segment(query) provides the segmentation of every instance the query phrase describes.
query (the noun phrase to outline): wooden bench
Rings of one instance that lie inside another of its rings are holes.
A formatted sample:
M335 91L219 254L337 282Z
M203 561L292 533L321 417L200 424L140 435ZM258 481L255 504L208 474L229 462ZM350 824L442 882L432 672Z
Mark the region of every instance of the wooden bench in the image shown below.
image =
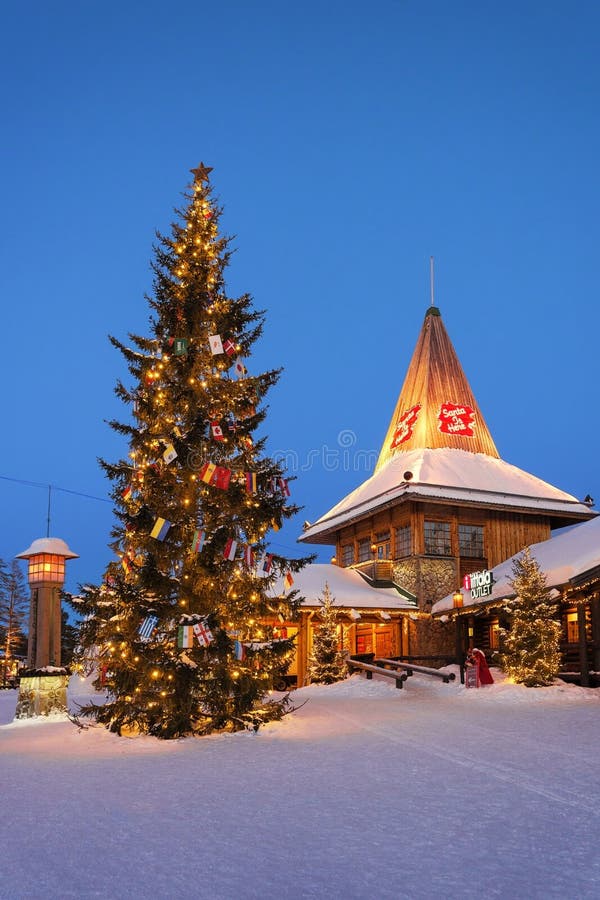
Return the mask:
M415 672L440 678L446 683L455 680L455 672L447 673L441 672L436 669L402 662L397 660L385 658L376 658L374 662L391 666L406 672L407 676L411 675Z
M403 689L403 682L408 678L408 674L404 672L399 673L358 660L348 658L346 662L351 671L354 668L365 672L366 677L369 681L373 677L373 673L389 677L394 678L396 689Z

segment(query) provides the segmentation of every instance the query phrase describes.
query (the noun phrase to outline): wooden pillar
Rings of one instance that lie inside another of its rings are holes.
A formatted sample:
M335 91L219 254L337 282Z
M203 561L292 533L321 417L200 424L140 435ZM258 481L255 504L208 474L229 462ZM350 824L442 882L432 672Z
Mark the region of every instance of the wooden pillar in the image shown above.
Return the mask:
M472 615L468 617L467 629L468 627L468 640L467 649L471 651L474 647L474 631L475 619Z
M579 651L581 682L582 686L588 687L590 683L589 674L589 664L587 652L586 617L586 610L587 604L583 603L579 603L577 607L578 626L579 638Z
M454 618L455 630L455 650L456 664L458 664L460 668L460 678L461 684L464 684L464 658L462 634L463 624L460 616L456 615Z

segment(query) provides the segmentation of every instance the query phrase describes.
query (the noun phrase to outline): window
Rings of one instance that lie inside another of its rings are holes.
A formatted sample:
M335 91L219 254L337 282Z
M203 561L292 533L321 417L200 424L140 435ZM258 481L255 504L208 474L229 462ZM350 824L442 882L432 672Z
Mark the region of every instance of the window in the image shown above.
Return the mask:
M360 540L359 539L358 546L358 561L360 562L369 561L371 558L371 553L370 548L371 542L369 538Z
M341 551L342 559L342 563L343 567L351 565L354 561L354 548L353 544L342 545Z
M375 544L377 545L376 558L380 560L390 558L390 550L391 546L390 537L390 531L382 532L376 534Z
M567 643L577 643L579 640L579 628L577 612L572 612L567 614L566 618L567 632Z
M500 627L499 622L496 620L490 624L489 629L489 643L490 649L495 650L499 649L499 643Z
M410 524L395 528L395 558L403 558L411 555L412 551L411 530Z
M444 556L451 556L450 523L444 522L424 521L424 531L425 555Z
M459 555L471 558L484 558L484 531L483 526L459 524Z

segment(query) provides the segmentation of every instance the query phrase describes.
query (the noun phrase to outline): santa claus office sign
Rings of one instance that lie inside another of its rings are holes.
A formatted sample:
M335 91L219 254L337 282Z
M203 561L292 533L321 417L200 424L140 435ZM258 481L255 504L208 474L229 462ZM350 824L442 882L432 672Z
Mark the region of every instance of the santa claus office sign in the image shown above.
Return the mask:
M438 426L440 433L470 437L474 437L474 409L465 404L458 404L447 401L442 404L438 416Z
M491 596L493 585L493 573L489 570L482 570L465 575L463 581L463 588L470 592L470 596L472 600L481 599Z

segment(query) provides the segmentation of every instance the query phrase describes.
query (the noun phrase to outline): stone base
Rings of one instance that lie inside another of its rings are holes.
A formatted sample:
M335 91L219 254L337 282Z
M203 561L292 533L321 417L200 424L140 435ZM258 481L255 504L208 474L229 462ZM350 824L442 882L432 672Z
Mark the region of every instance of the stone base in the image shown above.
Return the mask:
M21 676L15 718L20 719L60 714L67 712L67 689L69 677L66 673L62 674L49 674L41 671L40 673Z

